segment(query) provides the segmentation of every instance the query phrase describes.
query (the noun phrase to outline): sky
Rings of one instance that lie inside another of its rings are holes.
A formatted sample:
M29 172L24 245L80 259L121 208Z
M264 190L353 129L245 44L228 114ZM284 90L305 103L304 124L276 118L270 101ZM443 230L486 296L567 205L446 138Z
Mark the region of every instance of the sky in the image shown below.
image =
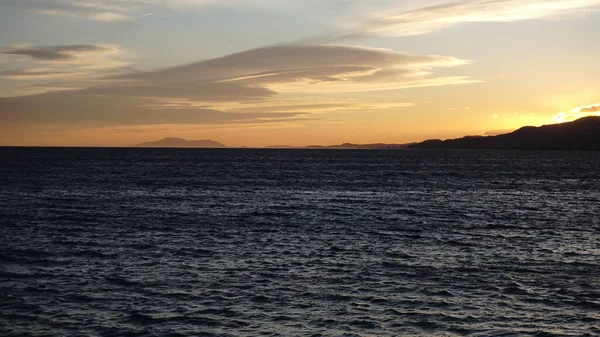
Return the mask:
M525 125L542 125L568 121L588 115L600 115L600 25L600 0L154 0L0 0L0 146L128 146L172 136L191 140L210 139L232 146L262 147L276 145L300 146L351 143L407 143L433 138L452 138L468 135L490 135L511 131Z

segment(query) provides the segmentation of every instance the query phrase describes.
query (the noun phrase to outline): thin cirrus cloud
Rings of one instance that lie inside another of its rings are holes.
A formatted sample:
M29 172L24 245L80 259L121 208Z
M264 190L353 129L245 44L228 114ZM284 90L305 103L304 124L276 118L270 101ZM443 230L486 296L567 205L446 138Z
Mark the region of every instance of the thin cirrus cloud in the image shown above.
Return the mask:
M0 0L0 5L3 5L23 8L33 13L54 16L61 16L105 22L129 21L142 17L152 16L155 13L148 13L153 7L157 7L177 9L185 8L210 6L220 6L237 4L260 3L266 0L150 0Z
M64 125L88 123L107 126L157 124L250 123L269 123L307 117L308 113L319 112L319 106L286 106L278 101L277 95L292 94L297 97L326 92L348 92L384 89L471 83L471 79L464 77L440 77L433 75L436 69L462 66L472 62L447 56L406 54L384 49L329 45L279 45L255 49L218 58L150 72L132 73L103 77L101 82L86 81L62 84L67 87L88 86L79 90L66 90L26 96L0 98L0 116L4 122L43 124L52 122ZM67 50L67 48L46 48L42 54L35 47L11 51L40 59L62 59L57 50ZM361 103L354 104L333 102L321 108L328 110L355 110ZM262 111L251 107L264 107ZM246 109L240 109L242 103Z
M358 25L343 25L352 32L338 39L350 38L365 35L380 35L407 36L425 34L466 23L479 22L507 22L536 19L569 14L599 8L600 0L474 0L452 1L445 0L433 2L436 4L411 10L401 10L394 14L393 8L387 8L379 14L359 21ZM127 21L155 14L153 10L157 8L184 9L212 6L236 6L273 7L279 4L281 8L289 8L292 0L0 0L0 5L8 5L23 8L32 12L45 15L64 16L106 22ZM330 0L332 6L336 4L344 17L355 6L359 4L366 9L384 6L389 7L390 2L372 1L366 4L356 0L340 1ZM302 5L317 11L322 9L323 2L318 6L309 2Z
M467 23L498 22L511 22L565 15L591 10L598 10L600 6L600 0L467 0L455 2L446 2L422 8L390 14L390 9L382 14L374 16L362 22L354 29L356 34L351 34L346 37L365 35L409 36L425 34Z
M105 22L109 22L129 20L135 17L138 11L146 5L153 3L153 0L0 0L0 5L22 8L34 13L46 15L63 16L86 19Z

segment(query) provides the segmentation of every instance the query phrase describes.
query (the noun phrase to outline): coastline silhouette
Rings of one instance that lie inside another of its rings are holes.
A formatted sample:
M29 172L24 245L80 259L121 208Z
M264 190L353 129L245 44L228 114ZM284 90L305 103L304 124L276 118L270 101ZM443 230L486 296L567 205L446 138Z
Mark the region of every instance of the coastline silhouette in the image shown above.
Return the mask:
M433 139L416 144L408 145L407 148L420 149L500 149L523 150L600 150L600 117L593 116L578 119L574 121L558 124L546 125L539 127L527 126L510 133L494 136L467 136L462 138L445 140Z

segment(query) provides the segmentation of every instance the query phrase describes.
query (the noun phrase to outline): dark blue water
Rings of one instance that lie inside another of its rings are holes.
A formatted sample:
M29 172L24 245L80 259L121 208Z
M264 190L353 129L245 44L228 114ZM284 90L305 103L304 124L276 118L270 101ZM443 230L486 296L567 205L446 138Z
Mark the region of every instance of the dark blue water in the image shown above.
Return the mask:
M78 149L18 149L0 148L0 336L468 336L600 336L600 152L408 151Z

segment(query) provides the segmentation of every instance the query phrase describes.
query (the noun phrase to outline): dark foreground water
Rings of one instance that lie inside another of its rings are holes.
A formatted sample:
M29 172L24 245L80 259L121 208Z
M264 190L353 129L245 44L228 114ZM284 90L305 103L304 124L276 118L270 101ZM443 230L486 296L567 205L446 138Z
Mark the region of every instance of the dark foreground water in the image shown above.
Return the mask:
M230 150L72 149L4 149L0 150L0 335L5 336L470 336L600 336L600 152Z

